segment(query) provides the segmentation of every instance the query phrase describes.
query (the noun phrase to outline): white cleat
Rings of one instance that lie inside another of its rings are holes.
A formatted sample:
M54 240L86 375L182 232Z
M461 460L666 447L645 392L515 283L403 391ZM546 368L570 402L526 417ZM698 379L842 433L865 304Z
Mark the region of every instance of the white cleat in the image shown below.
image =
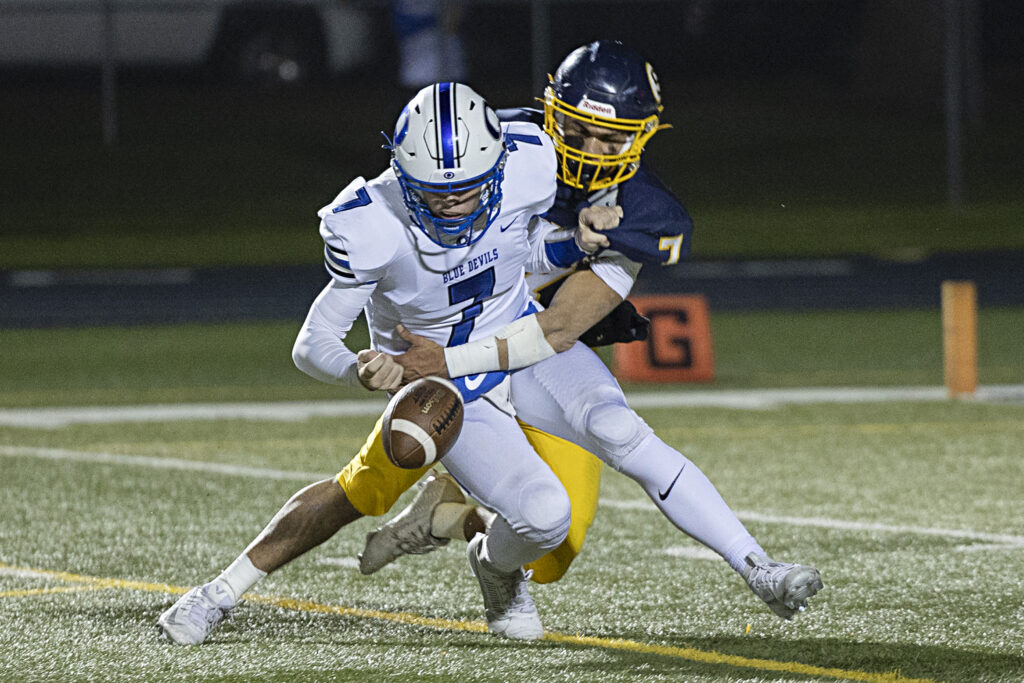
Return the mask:
M158 618L158 625L163 636L180 645L195 645L203 643L216 626L236 604L230 592L223 586L215 581L194 588L187 592L171 607Z
M469 543L468 554L470 565L480 585L484 599L486 620L490 631L499 636L520 640L535 640L543 637L544 631L536 606L528 591L528 586L532 571L525 571L520 568L510 574L499 572L486 565L479 555L485 535L479 534Z
M425 554L449 543L449 539L436 537L431 534L431 524L434 511L439 504L448 502L465 503L465 497L456 481L449 474L432 472L423 482L419 491L410 505L376 531L368 533L365 546L359 557L361 573L370 575L405 554Z
M752 591L766 603L776 615L787 620L806 608L807 600L824 587L817 569L807 566L773 561L763 555L752 553L746 557L747 566L743 574Z

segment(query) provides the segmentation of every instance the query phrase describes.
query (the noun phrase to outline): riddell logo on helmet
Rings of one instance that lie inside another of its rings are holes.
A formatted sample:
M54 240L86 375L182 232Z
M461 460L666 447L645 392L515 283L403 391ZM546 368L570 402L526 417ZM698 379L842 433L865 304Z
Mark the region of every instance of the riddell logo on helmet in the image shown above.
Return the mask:
M591 101L585 95L576 107L580 110L590 112L606 118L616 118L616 113L615 109L612 105Z

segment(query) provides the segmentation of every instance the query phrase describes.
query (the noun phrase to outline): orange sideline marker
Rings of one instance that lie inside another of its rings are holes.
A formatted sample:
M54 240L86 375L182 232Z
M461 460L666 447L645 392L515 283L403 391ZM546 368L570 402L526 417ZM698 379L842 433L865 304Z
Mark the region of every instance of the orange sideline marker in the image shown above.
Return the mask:
M944 281L941 286L944 362L944 381L950 397L974 394L977 387L977 297L975 283L970 281Z
M616 344L613 348L613 366L616 377L623 381L646 382L708 382L713 380L713 355L708 307L704 295L653 295L629 298L640 312L651 320L650 336L646 341L627 344Z

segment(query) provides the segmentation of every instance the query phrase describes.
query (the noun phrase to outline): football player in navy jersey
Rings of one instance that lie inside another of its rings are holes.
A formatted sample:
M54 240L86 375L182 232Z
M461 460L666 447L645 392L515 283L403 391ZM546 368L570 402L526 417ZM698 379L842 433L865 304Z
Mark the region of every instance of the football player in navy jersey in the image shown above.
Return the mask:
M546 247L552 262L565 267L561 273L530 276L531 284L548 308L535 315L552 348L564 348L577 339L595 345L645 338L646 322L625 299L642 265L672 266L689 252L692 223L687 211L644 164L641 157L645 144L660 128L661 98L658 80L650 63L617 41L598 41L576 49L561 63L544 94L544 111L525 109L499 111L503 120L541 122L556 146L559 187L546 219L565 227L563 239L550 239ZM553 581L562 576L580 549L595 512L602 461L636 480L673 525L719 553L780 618L790 619L823 585L815 568L770 560L697 466L661 440L627 404L618 385L597 356L578 342L571 349L513 373L511 399L530 441L567 488L573 507L569 535L559 548L530 564L535 582ZM488 523L488 512L460 502L444 474L431 477L410 506L368 538L360 568L368 574L404 553L424 553L454 537L468 540ZM404 382L428 375L459 377L502 367L501 340L481 340L446 349L404 332L412 348L395 360L404 366Z

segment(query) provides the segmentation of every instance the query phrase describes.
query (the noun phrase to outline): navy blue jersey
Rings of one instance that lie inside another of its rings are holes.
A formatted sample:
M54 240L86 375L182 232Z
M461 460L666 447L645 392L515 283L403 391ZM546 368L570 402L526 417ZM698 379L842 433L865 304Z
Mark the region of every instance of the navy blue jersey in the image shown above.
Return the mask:
M692 220L684 206L642 162L635 175L617 186L616 204L623 208L623 217L618 227L604 233L608 238L612 249L639 263L665 265L675 264L689 254L693 225ZM585 191L559 183L554 206L544 216L552 222L567 227L576 226L579 212L591 203ZM527 121L543 126L543 111L526 108L497 110L501 121Z

